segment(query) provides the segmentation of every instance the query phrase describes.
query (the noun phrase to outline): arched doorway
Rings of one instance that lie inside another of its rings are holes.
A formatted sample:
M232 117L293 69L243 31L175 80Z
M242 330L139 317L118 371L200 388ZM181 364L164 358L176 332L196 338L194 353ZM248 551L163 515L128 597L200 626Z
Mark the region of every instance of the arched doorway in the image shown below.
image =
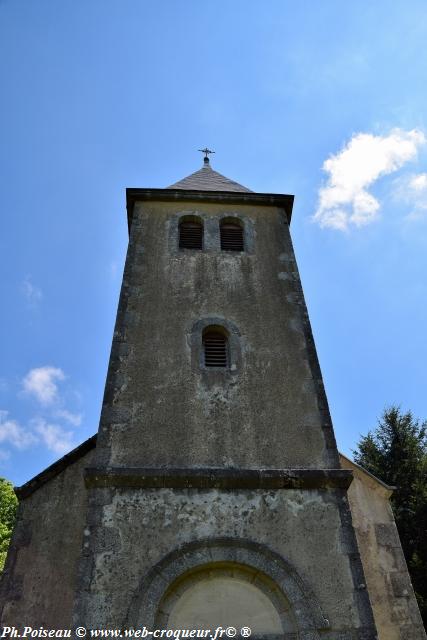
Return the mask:
M263 573L249 566L229 562L206 564L186 573L173 582L161 600L156 619L156 627L166 629L209 629L235 627L238 633L242 627L250 627L252 635L282 637L286 634L296 632L296 624L289 603L283 593L271 579Z
M212 605L207 608L221 615L224 621L229 619L227 601L232 603L239 616L245 616L244 626L255 625L251 639L260 638L295 640L301 638L320 640L320 633L331 628L314 595L289 562L266 546L253 541L237 538L219 537L202 539L179 546L166 555L158 562L141 579L130 603L124 626L128 627L170 630L178 623L196 628L199 623L197 611L202 608L200 602L208 598ZM218 623L208 626L234 626L239 631L236 617L236 625ZM264 623L266 617L270 617L268 625ZM272 631L279 628L280 620L281 632ZM205 617L205 621L213 619Z

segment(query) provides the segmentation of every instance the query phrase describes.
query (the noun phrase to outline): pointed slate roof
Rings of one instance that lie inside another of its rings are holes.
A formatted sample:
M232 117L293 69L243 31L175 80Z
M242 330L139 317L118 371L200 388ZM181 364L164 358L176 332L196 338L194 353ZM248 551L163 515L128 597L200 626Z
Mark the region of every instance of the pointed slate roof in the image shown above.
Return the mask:
M247 192L253 193L251 190L213 170L210 165L208 158L204 158L204 166L199 170L166 188L171 189L202 190L209 191Z

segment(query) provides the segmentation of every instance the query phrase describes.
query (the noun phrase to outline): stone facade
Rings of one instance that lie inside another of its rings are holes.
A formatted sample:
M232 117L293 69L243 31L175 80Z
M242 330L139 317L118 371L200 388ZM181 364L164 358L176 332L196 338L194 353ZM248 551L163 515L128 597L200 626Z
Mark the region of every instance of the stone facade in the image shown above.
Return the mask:
M426 637L402 550L389 499L393 490L350 460L341 454L340 458L341 466L352 471L353 481L348 491L348 497L353 517L353 521L373 610L380 640L400 640Z
M72 610L75 594L78 564L81 554L82 538L87 508L87 492L84 485L84 470L92 459L95 437L86 443L18 490L19 504L17 520L4 571L0 584L0 622L4 625L20 628L29 625L35 627L43 626L55 629L70 628Z
M206 161L203 170L165 190L128 189L129 244L96 447L94 440L67 464L60 463L21 491L22 506L3 585L3 624L19 624L70 625L73 595L73 625L91 628L173 628L174 623L187 626L240 625L245 620L256 636L308 640L372 640L378 637L380 617L373 614L360 554L347 495L353 471L341 467L289 232L293 197L254 193L212 171ZM224 368L205 366L202 334L210 326L227 336L228 363ZM203 249L179 249L180 220L198 220L203 226ZM233 220L243 228L244 251L221 251L220 226L223 220ZM52 602L50 581L59 578L64 582ZM413 624L410 635L396 637L425 638L420 627ZM70 523L70 534L62 548L61 525ZM41 503L46 512L46 520L35 523ZM48 587L39 595L38 586L46 577ZM48 518L49 505L61 504ZM413 604L412 591L405 602ZM408 633L409 617L403 623Z
M337 453L312 341L285 211L277 206L254 203L242 205L240 193L233 202L169 201L135 201L129 246L97 448L97 464L116 466L143 466L266 468L338 468ZM201 330L208 325L220 325L229 331L232 365L227 371L210 370L200 365ZM204 250L179 250L178 245L178 224L181 217L190 215L204 221ZM222 217L239 219L244 226L246 250L241 253L220 251L219 224Z

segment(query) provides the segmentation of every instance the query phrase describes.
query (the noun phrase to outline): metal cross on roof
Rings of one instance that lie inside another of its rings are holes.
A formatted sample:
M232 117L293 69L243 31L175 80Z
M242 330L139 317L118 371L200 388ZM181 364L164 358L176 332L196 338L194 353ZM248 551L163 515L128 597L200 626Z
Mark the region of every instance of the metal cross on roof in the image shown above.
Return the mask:
M205 154L205 159L209 159L209 154L215 153L215 151L212 151L206 147L203 149L202 149L197 150Z

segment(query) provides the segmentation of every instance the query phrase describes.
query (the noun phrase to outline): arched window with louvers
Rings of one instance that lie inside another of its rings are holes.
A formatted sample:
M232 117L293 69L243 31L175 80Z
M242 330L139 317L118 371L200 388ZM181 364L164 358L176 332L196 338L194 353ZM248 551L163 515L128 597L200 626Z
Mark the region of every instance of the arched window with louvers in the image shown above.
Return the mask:
M226 251L243 252L245 248L244 245L244 229L240 220L236 218L224 218L220 223L220 238L221 250Z
M229 347L228 334L224 328L219 326L207 326L202 335L204 365L209 368L213 367L227 369L230 363Z
M179 221L179 248L184 249L203 250L204 231L202 219L192 216L186 216Z

